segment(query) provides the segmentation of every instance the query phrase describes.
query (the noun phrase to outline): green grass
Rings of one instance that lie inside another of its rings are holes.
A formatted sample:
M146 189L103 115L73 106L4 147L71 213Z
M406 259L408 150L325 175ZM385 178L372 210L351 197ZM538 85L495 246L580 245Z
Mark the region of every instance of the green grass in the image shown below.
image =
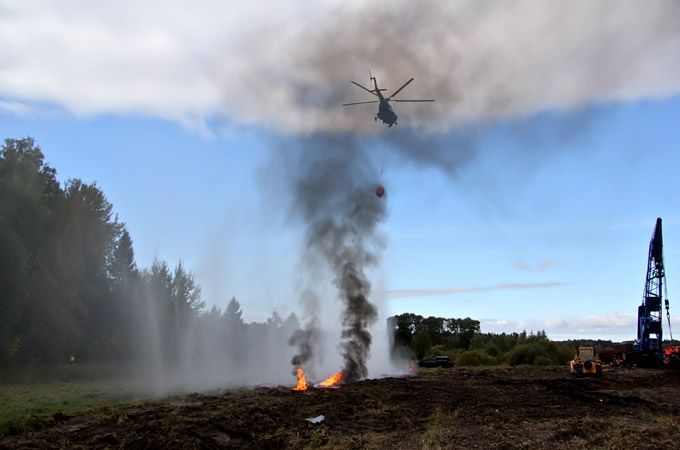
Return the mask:
M95 408L131 402L142 397L120 381L74 381L27 384L0 384L0 435L23 432L32 429L39 423L59 412L67 414L76 414L91 410Z
M444 413L441 407L438 406L433 412L431 416L426 430L422 437L422 448L425 450L441 450L445 440L446 433L452 421L452 415Z

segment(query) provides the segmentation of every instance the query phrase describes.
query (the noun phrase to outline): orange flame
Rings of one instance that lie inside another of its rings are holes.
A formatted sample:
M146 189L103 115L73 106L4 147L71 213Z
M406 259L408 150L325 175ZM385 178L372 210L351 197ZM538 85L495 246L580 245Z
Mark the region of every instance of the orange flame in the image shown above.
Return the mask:
M335 385L339 384L342 380L342 374L341 372L337 372L319 383L318 384L317 386L325 388L337 386Z
M291 390L296 391L304 391L308 389L308 385L307 382L306 377L302 368L298 368L296 373L297 375L298 380L296 386Z

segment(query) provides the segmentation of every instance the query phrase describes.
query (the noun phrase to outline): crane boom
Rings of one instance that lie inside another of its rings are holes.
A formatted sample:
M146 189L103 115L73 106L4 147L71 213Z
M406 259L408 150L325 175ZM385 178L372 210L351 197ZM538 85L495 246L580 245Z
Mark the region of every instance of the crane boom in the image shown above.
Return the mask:
M663 259L662 218L657 218L655 229L650 242L645 286L642 304L638 308L638 323L636 347L638 351L649 354L662 354L662 344L663 340L662 323L663 286L665 278ZM665 304L668 311L668 298Z

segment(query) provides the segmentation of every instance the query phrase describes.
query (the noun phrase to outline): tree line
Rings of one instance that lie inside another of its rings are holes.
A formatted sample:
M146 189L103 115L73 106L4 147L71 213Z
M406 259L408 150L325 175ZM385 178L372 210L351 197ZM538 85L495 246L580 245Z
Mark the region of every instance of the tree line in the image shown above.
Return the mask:
M563 365L573 358L578 342L568 342L562 343L550 341L543 330L535 332L491 333L482 333L480 329L480 321L469 318L460 318L424 317L411 313L404 313L389 318L394 338L394 352L402 356L411 355L418 359L430 354L447 355L460 366L472 366L506 364L511 365Z
M284 320L275 313L265 323L244 323L239 303L233 298L224 312L215 307L206 311L198 283L180 261L173 269L165 261L155 260L150 268L138 269L135 259L132 239L125 225L113 212L113 207L97 184L71 178L62 186L56 178L57 171L47 164L41 150L31 138L5 140L0 152L0 364L53 363L72 361L121 361L146 357L152 352L167 363L179 360L183 353L191 352L191 360L199 360L201 351L207 348L221 353L213 356L220 360L245 358L246 334L255 352L264 352L270 341L285 342L300 325L294 314Z

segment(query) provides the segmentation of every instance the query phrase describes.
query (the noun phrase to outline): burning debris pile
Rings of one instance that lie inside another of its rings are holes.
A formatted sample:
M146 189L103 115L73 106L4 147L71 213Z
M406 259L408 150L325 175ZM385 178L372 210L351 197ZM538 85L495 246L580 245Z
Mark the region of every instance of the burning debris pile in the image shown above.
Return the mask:
M298 381L296 385L292 390L295 391L304 391L308 389L308 385L304 371L301 367L298 367L296 371L296 376L297 374Z
M343 377L341 372L337 372L328 377L322 381L313 385L314 388L320 388L324 389L333 388L337 388L343 381ZM302 368L298 367L296 370L296 375L298 380L296 386L290 389L293 391L305 391L309 389L310 385L307 380L306 374Z
M341 372L337 372L327 378L316 385L314 386L317 387L326 388L335 387L339 385L342 381L343 377Z
M386 212L385 202L373 193L375 172L369 159L355 138L345 135L316 135L302 140L302 148L291 179L295 200L294 209L302 216L306 230L306 251L304 260L312 271L321 264L330 269L337 294L343 305L342 318L342 338L341 347L344 366L339 374L332 375L333 383L355 381L368 376L366 362L369 355L372 338L367 328L377 320L377 309L369 300L371 286L365 271L368 266L376 264L378 260L378 252L382 247L382 241L377 231L377 224L384 219ZM314 356L312 341L316 334L314 328L316 322L311 320L305 330L291 337L290 343L297 346L300 352L291 360L299 379L305 374L300 368ZM329 378L319 384L332 383Z

